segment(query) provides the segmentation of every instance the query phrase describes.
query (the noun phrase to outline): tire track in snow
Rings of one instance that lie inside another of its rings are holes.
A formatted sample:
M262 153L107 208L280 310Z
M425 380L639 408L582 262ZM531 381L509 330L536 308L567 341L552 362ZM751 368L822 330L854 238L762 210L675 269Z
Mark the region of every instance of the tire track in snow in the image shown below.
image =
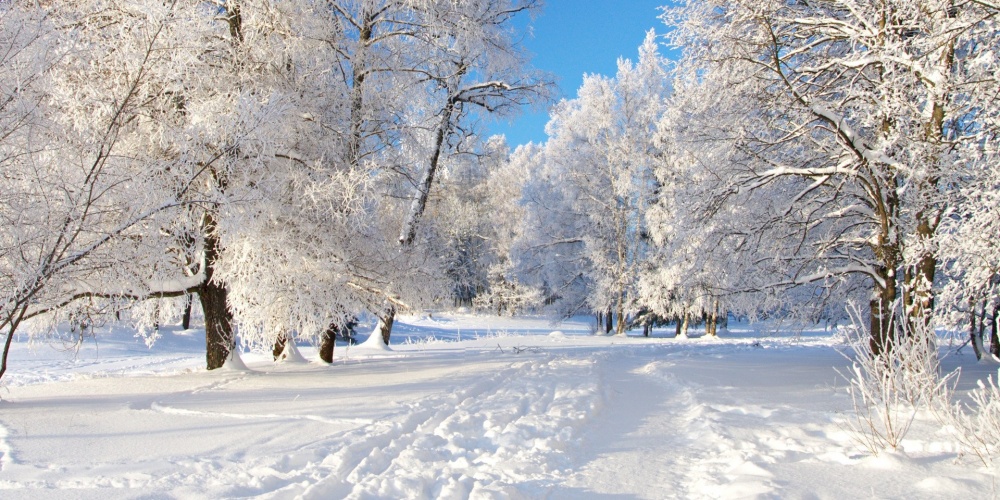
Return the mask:
M579 441L578 430L602 404L594 359L542 358L516 364L492 377L453 394L432 396L414 404L401 421L351 438L352 443L325 461L330 469L325 478L302 492L304 498L466 498L470 496L535 497L545 494L570 465L563 452Z

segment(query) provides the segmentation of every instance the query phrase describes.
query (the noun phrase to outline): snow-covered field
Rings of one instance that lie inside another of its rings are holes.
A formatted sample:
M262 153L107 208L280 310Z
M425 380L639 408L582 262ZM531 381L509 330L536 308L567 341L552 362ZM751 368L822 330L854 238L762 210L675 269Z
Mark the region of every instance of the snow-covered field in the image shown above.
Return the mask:
M852 403L836 370L848 366L835 336L821 331L784 336L733 326L720 340L592 336L584 320L553 325L539 318L514 319L446 314L399 319L391 348L338 345L333 365L318 364L313 347L299 346L307 361L274 363L264 354L243 353L248 369L203 369L203 332L169 329L151 350L125 330L114 330L87 341L76 355L49 344L16 343L0 397L0 498L874 498L929 498L996 497L1000 492L996 474L969 457L959 457L952 438L930 416L919 415L900 453L871 457L856 445L844 424ZM963 366L962 389L996 369L976 363L968 347L956 356L952 347L945 368Z

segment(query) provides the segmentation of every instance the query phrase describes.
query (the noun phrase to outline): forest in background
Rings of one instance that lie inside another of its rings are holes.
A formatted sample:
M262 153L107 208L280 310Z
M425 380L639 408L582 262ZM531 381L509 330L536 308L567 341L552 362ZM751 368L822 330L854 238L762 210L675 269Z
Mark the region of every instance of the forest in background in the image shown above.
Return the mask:
M468 305L490 313L549 312L560 317L591 313L607 332L674 322L680 335L690 323L705 322L710 333L728 315L812 322L847 322L850 306L860 310L875 355L935 327L966 328L978 355L1000 354L997 333L1000 209L997 4L983 0L689 2L664 6L664 36L650 32L635 61L621 60L615 76L588 75L575 98L553 103L547 141L511 149L502 138L482 136L485 121L510 116L523 106L552 104L550 76L532 68L514 21L542 7L537 0L147 1L10 2L0 7L0 163L0 325L7 337L1 376L15 334L54 335L60 323L79 331L107 321L129 322L155 342L158 324L188 316L195 302L205 318L207 367L218 368L237 343L265 350L291 339L318 344L324 360L358 314L374 315L387 344L396 312ZM683 50L676 62L658 54L664 42Z

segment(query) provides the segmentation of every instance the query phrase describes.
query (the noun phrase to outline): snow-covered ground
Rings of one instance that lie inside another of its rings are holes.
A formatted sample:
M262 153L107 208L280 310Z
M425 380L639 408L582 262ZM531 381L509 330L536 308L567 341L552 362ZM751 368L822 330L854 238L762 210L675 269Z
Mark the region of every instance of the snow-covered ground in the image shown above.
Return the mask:
M584 320L552 325L540 318L504 318L443 314L430 317L401 317L390 348L339 345L332 366L313 361L274 363L264 354L243 353L248 369L203 370L203 332L168 329L152 350L123 328L106 332L74 353L46 344L16 342L0 396L0 498L758 498L929 498L994 497L1000 494L997 475L969 457L959 457L952 439L932 417L920 415L904 442L904 452L871 457L857 446L844 424L852 403L836 370L848 366L835 336L821 331L784 336L736 326L719 339L672 339L672 332L657 331L654 339L592 336ZM969 348L945 358L946 368L963 365L962 389L996 368L976 364ZM299 346L307 360L317 359L313 347Z

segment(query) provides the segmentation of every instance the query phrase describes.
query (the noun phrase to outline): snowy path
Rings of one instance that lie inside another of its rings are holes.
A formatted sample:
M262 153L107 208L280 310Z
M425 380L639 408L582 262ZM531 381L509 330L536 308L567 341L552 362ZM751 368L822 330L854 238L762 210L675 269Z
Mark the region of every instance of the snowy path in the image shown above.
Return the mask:
M599 384L594 377L592 360L541 359L513 363L498 373L451 393L434 395L409 405L403 418L380 432L360 431L358 436L349 437L350 444L332 456L333 467L327 479L308 488L303 495L308 498L400 498L410 496L433 498L465 498L469 496L537 497L544 493L569 464L562 453L580 439L578 429L600 407Z
M955 449L933 422L919 421L906 445L908 455L875 460L860 453L839 422L850 405L832 368L846 363L825 339L706 340L634 339L509 332L491 336L463 333L468 340L431 340L393 347L394 351L342 350L334 366L311 363L272 364L262 356L247 356L252 371L204 372L197 357L165 352L144 364L132 350L68 364L40 362L26 375L4 388L0 410L0 491L1 498L499 498L951 498L957 495L995 495L992 475L955 461ZM426 328L440 336L447 321L438 320ZM143 365L139 373L119 371L126 365Z

